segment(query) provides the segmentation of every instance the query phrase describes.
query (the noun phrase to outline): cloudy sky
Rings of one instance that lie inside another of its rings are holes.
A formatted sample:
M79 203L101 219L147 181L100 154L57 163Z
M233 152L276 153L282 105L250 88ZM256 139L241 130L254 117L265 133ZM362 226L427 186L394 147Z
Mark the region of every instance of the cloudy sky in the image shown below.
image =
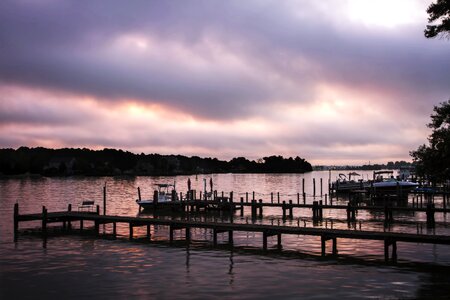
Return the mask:
M422 35L427 22L426 8L433 1L403 0L251 1L67 1L45 0L39 1L3 0L0 4L0 147L38 146L57 147L119 148L135 152L208 156L224 159L240 156L256 159L268 155L300 156L315 164L375 163L391 160L410 160L409 151L424 143L429 132L425 125L434 106L450 98L450 41L443 39L428 40Z

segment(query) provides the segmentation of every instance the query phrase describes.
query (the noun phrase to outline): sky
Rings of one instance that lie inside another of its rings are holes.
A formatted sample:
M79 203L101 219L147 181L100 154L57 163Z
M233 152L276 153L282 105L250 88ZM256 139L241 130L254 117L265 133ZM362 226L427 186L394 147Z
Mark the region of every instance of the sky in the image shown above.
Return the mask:
M426 9L432 0L371 0L227 1L42 1L3 0L0 4L0 148L34 147L115 148L138 153L177 154L225 159L241 156L256 159L271 155L299 156L314 164L362 164L411 159L408 152L427 142L429 120L434 106L450 98L450 39L426 39L423 34L427 21Z

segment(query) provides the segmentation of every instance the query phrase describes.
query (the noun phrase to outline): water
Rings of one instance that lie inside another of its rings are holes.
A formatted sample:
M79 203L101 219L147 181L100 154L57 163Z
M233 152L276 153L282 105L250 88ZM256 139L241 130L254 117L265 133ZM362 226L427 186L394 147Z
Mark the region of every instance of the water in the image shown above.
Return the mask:
M268 238L269 253L262 253L262 236L258 233L235 232L234 248L227 247L227 233L218 235L219 247L212 248L212 233L203 229L192 229L192 242L187 248L182 231L175 234L176 242L171 246L167 243L168 231L164 226L153 228L151 242L145 241L145 228L135 228L135 241L128 241L128 226L118 226L119 239L97 238L87 235L52 233L46 243L32 230L22 233L17 243L13 242L12 209L15 202L19 203L21 213L39 212L44 204L50 211L66 210L70 202L75 209L84 200L93 200L102 205L102 187L107 183L107 214L136 216L138 212L136 202L138 185L144 198L152 198L154 183L176 181L178 191L185 191L188 176L175 177L10 179L0 180L0 299L17 299L56 298L77 299L91 297L104 298L153 298L186 299L224 298L233 299L272 299L276 297L287 299L310 298L318 299L343 298L447 298L449 294L450 246L398 243L399 262L395 265L384 264L383 242L338 239L339 256L321 258L320 253L320 241L319 237L283 236L283 252L276 251L276 237ZM270 202L270 192L280 193L280 201L297 200L296 193L302 193L302 178L306 182L307 204L313 201L312 178L316 178L316 201L320 199L320 178L324 178L322 194L327 193L328 172L313 172L305 175L289 174L216 174L210 176L190 176L193 189L203 190L203 177L207 178L207 189L212 176L215 190L226 192L234 191L235 199L256 192L256 197ZM396 214L394 219L403 221L384 228L381 215L360 211L357 216L358 222L349 225L345 220L345 211L324 210L324 221L317 225L311 223L311 211L304 209L294 210L294 219L283 223L280 208L264 209L264 218L258 222L266 224L281 224L291 226L317 226L359 230L388 230L400 232L450 234L445 214L436 214L437 227L433 230L426 230L424 214ZM234 216L234 222L250 222L247 209L244 217ZM212 216L196 215L197 220L221 219L218 215ZM39 227L39 223L20 224L21 229ZM101 226L101 232L111 232L111 226ZM409 223L416 220L423 222L418 225ZM442 202L436 198L437 207ZM338 203L345 204L345 198Z

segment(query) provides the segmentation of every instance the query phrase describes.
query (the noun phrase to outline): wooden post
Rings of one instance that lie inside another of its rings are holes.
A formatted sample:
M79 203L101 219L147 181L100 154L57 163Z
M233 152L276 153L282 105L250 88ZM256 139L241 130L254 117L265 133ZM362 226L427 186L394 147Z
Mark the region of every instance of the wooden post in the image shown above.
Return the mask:
M277 236L277 248L280 252L282 249L281 234L282 233L278 233Z
M47 210L45 206L43 206L42 209L42 233L45 238L47 235Z
M263 250L267 250L267 234L264 230L263 235Z
M255 219L256 217L256 200L252 200L251 203L251 215L252 219Z
M147 224L146 229L146 233L147 239L150 239L151 235L150 230L150 224Z
M322 209L323 203L321 199L319 202L319 219L322 220L323 218L323 207Z
M113 233L114 239L116 237L117 233L116 222L113 222Z
M321 236L321 255L324 256L325 256L326 252L326 240L324 236Z
M17 241L18 236L19 222L19 205L20 204L16 203L14 205L14 241Z
M277 192L277 202L279 205L280 201L280 194L281 193Z
M303 192L303 204L306 204L306 193Z
M287 219L286 218L286 203L284 200L282 203L282 210L283 220Z
M103 215L106 215L106 198L107 200L106 195L106 181L105 184L103 188Z
M172 226L168 226L170 227L169 230L169 239L170 243L172 243L174 238L174 233L173 235L174 228Z
M141 198L141 194L140 187L137 187L138 195L138 200L141 201L142 199Z
M253 191L252 194L252 200L255 200L255 191Z
M262 218L263 216L263 210L262 199L259 199L259 217Z
M321 198L323 194L323 180L324 179L320 178L320 194Z
M68 230L71 230L72 228L71 221L68 221ZM72 210L72 204L68 204L68 212L71 212Z
M297 204L300 204L300 195L301 194L297 193Z
M435 225L434 208L434 203L427 203L426 209L427 223L427 227L429 228L433 228Z
M234 241L233 243L233 232L234 231L230 230L228 232L228 243L231 245L233 245Z
M314 177L313 179L313 197L317 196L316 195L316 182Z
M185 228L186 241L189 245L191 239L190 228L188 227Z
M332 251L333 255L337 255L338 254L337 247L337 238L335 237L332 239L333 245Z
M318 221L319 216L318 209L318 203L317 201L313 201L313 205L312 209L313 213L313 221Z
M273 192L271 192L271 203L273 203Z
M243 201L243 197L241 197L240 200L241 204L240 211L240 216L242 217L244 214L244 208Z
M289 218L292 219L293 217L293 211L292 200L289 200Z
M246 203L248 203L248 192L246 192Z
M302 178L302 194L305 195L305 178Z
M129 226L129 240L132 240L133 238L133 225L130 221Z
M213 229L213 245L214 247L217 246L217 230L215 229Z

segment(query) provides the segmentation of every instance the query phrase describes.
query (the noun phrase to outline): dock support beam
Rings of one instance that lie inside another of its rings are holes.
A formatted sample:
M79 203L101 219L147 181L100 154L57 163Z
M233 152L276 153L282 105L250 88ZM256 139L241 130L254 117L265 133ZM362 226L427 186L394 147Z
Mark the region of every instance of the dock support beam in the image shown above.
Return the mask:
M389 257L389 246L393 245L392 246L392 256L391 258L392 262L396 262L397 260L397 248L396 241L394 240L388 240L388 239L384 241L384 247L385 261L388 262L389 262L390 258Z
M281 245L281 235L280 233L276 233L272 231L263 231L263 250L266 251L268 247L267 240L268 237L272 236L277 235L277 249L280 250L281 250L282 246Z
M18 203L15 203L14 206L14 241L17 241L18 236L19 222L18 218L19 216L19 207Z
M47 235L47 210L45 206L43 206L42 209L42 233L45 238Z
M332 240L332 253L333 255L337 255L338 254L337 247L337 239L336 237L322 236L321 237L321 255L324 256L326 255L326 241L328 240Z

